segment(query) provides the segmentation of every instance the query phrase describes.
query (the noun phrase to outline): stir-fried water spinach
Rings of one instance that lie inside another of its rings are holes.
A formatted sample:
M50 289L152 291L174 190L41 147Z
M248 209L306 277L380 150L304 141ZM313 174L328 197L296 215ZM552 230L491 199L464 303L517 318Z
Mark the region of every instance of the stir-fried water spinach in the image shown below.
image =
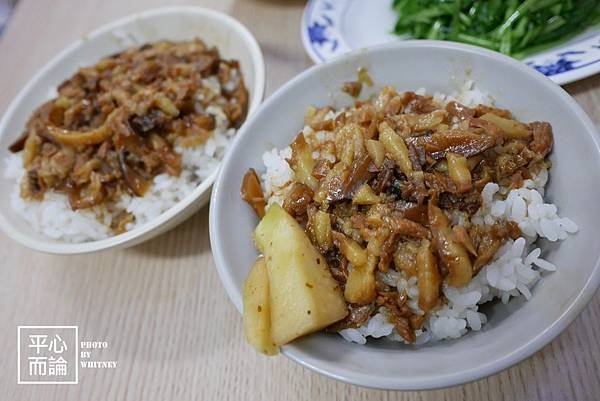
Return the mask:
M399 35L407 35L419 39L447 40L461 42L487 48L520 58L568 40L591 26L600 24L600 0L394 0L393 6L400 16L393 31Z

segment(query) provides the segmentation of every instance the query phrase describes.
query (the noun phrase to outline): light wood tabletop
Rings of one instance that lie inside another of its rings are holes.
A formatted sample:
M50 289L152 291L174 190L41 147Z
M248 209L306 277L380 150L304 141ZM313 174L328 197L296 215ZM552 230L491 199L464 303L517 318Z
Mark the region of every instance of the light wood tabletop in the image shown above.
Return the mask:
M257 354L245 343L242 332L242 319L228 298L219 280L211 254L208 230L208 206L165 235L130 249L73 257L53 256L30 251L0 233L0 345L3 349L0 360L0 399L13 400L265 400L480 400L599 400L600 393L600 296L596 295L590 304L564 333L532 357L505 371L488 378L453 388L424 392L389 392L366 389L340 383L303 368L282 356L269 358ZM183 4L215 8L236 17L254 33L264 52L267 69L267 95L311 64L303 50L300 38L300 20L305 2L294 0L192 0L188 1L144 0L20 0L11 21L0 39L0 111L4 111L16 94L39 68L65 46L103 24L132 13L164 5ZM109 348L94 351L95 360L117 360L117 367L110 369L80 369L79 385L43 385L17 384L17 325L78 325L80 340L106 340ZM598 75L565 87L600 126L600 80Z

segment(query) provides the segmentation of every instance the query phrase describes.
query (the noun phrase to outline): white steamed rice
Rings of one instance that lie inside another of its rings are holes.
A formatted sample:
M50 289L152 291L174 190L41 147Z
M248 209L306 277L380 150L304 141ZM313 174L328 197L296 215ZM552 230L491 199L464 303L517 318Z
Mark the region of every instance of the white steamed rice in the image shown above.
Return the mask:
M509 241L500 248L490 263L482 268L467 286L459 288L449 287L445 283L442 290L448 302L430 314L422 330L415 331L417 345L432 341L460 338L470 330L479 331L487 320L486 315L479 311L479 306L495 299L507 304L511 297L525 297L528 301L532 295L532 288L544 273L557 270L553 264L541 258L541 249L535 246L535 242L539 237L553 241L562 240L577 231L577 225L568 218L560 217L556 206L543 201L544 189L548 179L548 171L544 169L532 179L525 180L522 188L509 190L494 183L487 184L482 191L482 206L471 220L472 224L491 225L502 219L516 222L524 237ZM291 148L287 147L281 150L273 149L264 153L263 158L265 169L262 179L269 204L276 202L281 204L294 177L293 171L285 159L291 158ZM385 337L394 341L405 342L386 317L383 307L361 327L345 329L339 333L345 340L364 345L368 339ZM409 299L408 305L416 315L425 314L418 306L419 294L416 277L407 280L403 273L391 270L385 273L378 273L383 282L406 292ZM467 81L459 92L451 95L434 94L433 99L441 105L453 100L469 106L494 103L493 98L475 88L473 81ZM307 126L302 130L308 143L313 140L321 141L331 134L324 131L316 132ZM458 214L451 216L454 224L464 223L464 216ZM426 93L423 88L415 92L422 95Z

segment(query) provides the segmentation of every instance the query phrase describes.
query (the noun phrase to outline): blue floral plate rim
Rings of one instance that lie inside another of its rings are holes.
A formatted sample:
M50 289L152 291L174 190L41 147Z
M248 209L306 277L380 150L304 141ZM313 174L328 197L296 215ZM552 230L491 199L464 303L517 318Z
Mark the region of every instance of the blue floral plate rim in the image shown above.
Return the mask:
M324 62L354 49L347 41L341 28L348 18L348 9L354 2L363 0L309 0L305 8L301 23L301 34L304 47L311 59L316 63ZM566 43L534 55L523 60L525 64L529 65L558 84L563 85L588 77L600 72L600 29L587 31ZM391 0L370 0L370 2L379 1L379 4L391 2ZM391 35L385 40L393 40Z

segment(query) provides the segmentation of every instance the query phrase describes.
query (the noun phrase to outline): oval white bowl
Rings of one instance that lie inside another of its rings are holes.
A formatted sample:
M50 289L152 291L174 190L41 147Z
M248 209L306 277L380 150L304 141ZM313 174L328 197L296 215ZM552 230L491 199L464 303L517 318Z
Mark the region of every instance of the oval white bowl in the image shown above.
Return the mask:
M210 234L213 253L222 282L235 306L241 311L243 282L257 254L251 237L258 220L249 207L240 199L239 188L244 173L250 167L264 171L260 156L272 146L286 147L303 126L304 108L308 105L349 105L352 99L338 90L343 82L356 79L357 68L366 67L378 85L389 84L402 91L425 87L430 92L453 93L467 79L473 79L479 89L493 95L498 106L511 109L519 119L527 121L541 120L550 122L554 126L555 140L547 199L558 205L560 213L573 219L581 229L576 235L559 244L542 242L543 255L559 267L556 272L547 275L534 287L532 300L513 299L508 305L496 304L487 309L488 321L482 331L470 333L458 340L433 343L420 347L405 346L386 341L375 341L363 346L347 342L337 335L313 334L282 348L284 354L305 366L336 379L359 385L384 389L413 390L451 386L485 377L513 365L537 351L565 329L591 298L600 282L600 238L597 234L600 217L593 206L600 195L600 148L595 127L574 100L556 84L521 63L505 56L479 48L446 42L409 41L393 43L355 52L304 72L286 84L268 99L240 132L222 165L221 173L213 189L210 214Z
M265 69L262 53L253 35L238 21L227 15L216 11L195 7L166 7L132 15L106 25L87 35L64 50L35 74L11 104L0 122L0 162L4 167L4 161L8 155L8 147L20 134L33 110L51 97L58 85L77 71L78 67L95 64L102 57L121 51L127 48L161 40L182 41L199 37L209 45L218 47L222 58L239 60L249 96L248 116L253 114L262 100L265 84ZM41 251L60 254L86 253L110 248L132 246L166 231L188 218L208 202L212 185L218 173L217 168L212 174L182 200L155 219L139 227L125 233L105 239L81 243L70 243L54 240L36 232L14 212L10 204L10 194L15 184L0 174L0 191L5 195L0 198L0 228L11 237L26 246Z

